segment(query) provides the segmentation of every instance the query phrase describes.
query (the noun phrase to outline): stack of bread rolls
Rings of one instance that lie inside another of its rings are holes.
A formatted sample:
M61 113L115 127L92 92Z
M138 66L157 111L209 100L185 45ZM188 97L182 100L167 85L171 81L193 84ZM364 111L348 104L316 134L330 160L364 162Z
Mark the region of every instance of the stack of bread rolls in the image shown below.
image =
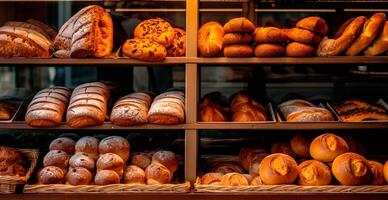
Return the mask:
M334 117L332 113L328 110L326 108L318 107L313 104L310 102L303 100L297 99L295 100L290 100L282 103L277 107L278 109L281 113L286 121L291 122L307 122L328 121L334 121Z
M255 29L255 25L248 19L243 17L235 18L228 21L223 27L225 35L223 37L223 55L226 57L253 57L253 52L252 45L253 37L252 35Z
M256 45L255 49L255 53L254 51L256 57L277 57L284 56L285 54L285 49L284 45L288 40L287 34L288 30L289 29L282 29L274 27L259 27L255 29L254 37L254 41Z
M292 57L306 57L315 56L316 52L316 45L320 43L323 37L328 34L328 27L326 23L322 18L314 16L310 16L312 17L307 17L302 19L297 22L295 27L289 30L287 34L288 37L291 42L287 46L286 51L286 55Z

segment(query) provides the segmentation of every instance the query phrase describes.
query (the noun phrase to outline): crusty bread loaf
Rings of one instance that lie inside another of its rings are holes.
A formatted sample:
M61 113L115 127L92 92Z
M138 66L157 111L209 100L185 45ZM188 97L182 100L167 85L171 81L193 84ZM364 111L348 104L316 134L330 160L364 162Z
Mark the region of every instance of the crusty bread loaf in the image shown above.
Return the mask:
M294 183L298 176L298 166L295 160L291 157L285 154L278 153L276 154L272 154L264 158L260 166L259 173L260 177L264 184L272 185L285 184L290 184Z
M69 100L70 94L70 89L63 87L53 87L47 88L42 90L35 95L33 99L28 106L25 118L26 123L31 126L46 127L57 126L61 124Z
M249 185L249 181L247 180L245 176L239 173L230 173L223 175L222 179L221 177L220 185L227 186L247 186Z
M306 29L322 35L327 35L329 29L328 28L327 24L324 19L321 18L316 16L310 16L302 19L297 22L296 27L299 28Z
M290 145L292 150L298 157L303 158L309 158L311 157L309 149L311 141L312 140L308 137L310 136L294 135L296 136L293 136L290 142Z
M291 100L284 102L279 105L278 104L278 108L283 115L284 118L288 121L300 122L304 122L311 121L309 122L318 121L333 121L334 117L332 113L325 108L317 107L311 103L307 101L298 99L294 100Z
M157 162L153 162L146 168L145 173L147 182L146 180L146 183L150 185L161 184L166 184L170 183L173 177L173 175L170 170L163 165Z
M95 138L90 136L84 136L77 141L75 145L75 152L78 153L85 153L95 161L98 159L99 152L98 151L98 147L99 143L98 139Z
M199 55L205 57L211 57L220 56L222 52L223 44L224 30L222 26L217 22L212 21L206 23L201 26L198 32L198 38L197 40Z
M74 167L76 168L71 168L68 172L66 176L66 180L68 184L73 185L87 185L91 184L93 177L92 173L88 170L84 168L80 167Z
M141 92L133 93L123 97L118 100L113 107L110 117L110 121L114 124L120 126L128 126L142 124L148 123L147 122L149 108L151 104L152 98L149 94Z
M279 44L272 44L262 43L264 44L260 44L256 45L254 52L255 56L258 57L277 57L284 56L285 54L285 47Z
M237 17L239 18L234 18L230 20L225 24L223 28L226 34L227 33L253 33L255 29L255 25L248 19L244 17Z
M152 155L149 154L151 153L143 152L139 152L134 154L131 156L131 165L135 165L143 169L144 171L151 163L152 159Z
M253 37L252 34L246 33L228 33L224 35L223 40L223 44L225 45L240 44L251 43L253 41Z
M315 55L316 51L316 50L313 46L297 42L292 42L288 44L286 48L286 55L289 57L310 57Z
M209 95L205 96L201 103L198 106L198 111L197 115L198 121L207 122L220 122L227 121L227 118L225 109L220 105L213 101L211 94L207 94Z
M211 173L207 173L203 175L200 179L200 184L205 185L219 185L223 176L224 175L220 173L216 173L212 172Z
M124 173L124 166L125 164L122 158L116 154L112 153L106 153L101 155L97 161L96 164L97 174L99 171L106 170L111 170L117 173L121 179Z
M338 156L344 153L348 152L349 148L345 140L338 136L330 133L326 133L321 135L317 137L311 142L310 147L310 155L316 160L318 160L324 162L331 162Z
M345 153L340 155L336 157L332 165L332 172L334 176L341 184L346 185L353 186L360 185L364 185L368 183L371 177L371 170L367 160L362 156L358 154L349 152L350 153Z
M336 31L334 35L334 39L336 39L340 37L344 32L349 24L356 18L354 17L352 18L351 18L347 20L342 24L341 25Z
M29 19L25 22L32 24L41 28L49 37L53 42L58 33L56 28L54 27L49 26L46 24L40 21L33 19Z
M167 51L166 51L165 47L154 41L150 39L142 38L144 39L133 38L135 39L128 39L124 44L122 49L123 55L127 57L144 61L160 61L164 60L167 55Z
M315 160L308 160L303 162L298 166L299 176L298 184L300 185L309 186L317 186L328 185L331 183L332 177L330 169L325 163Z
M255 29L254 36L254 42L259 43L283 43L288 41L288 37L286 32L284 30L274 27L259 27Z
M340 119L343 121L347 121L348 122L352 121L377 120L387 120L388 118L388 113L382 108L376 105L373 105L361 100L348 100L338 105L334 106L334 108L338 114Z
M382 27L383 27L386 19L386 17L384 13L376 13L369 19L365 22L363 29L361 33L358 37L346 51L345 54L349 56L354 56L358 54L370 45L380 32Z
M178 28L174 28L174 38L173 43L166 47L167 52L167 56L172 57L176 57L185 56L186 50L186 34L185 30Z
M314 44L318 44L322 39L322 37L320 35L308 30L299 28L293 28L288 31L287 35L290 40L302 43L311 45Z
M128 184L144 184L145 182L146 176L145 178L145 173L143 169L135 165L128 165L125 170L123 179L123 183Z
M72 57L88 57L92 56L97 57L104 57L110 55L113 47L113 23L109 13L106 12L102 7L95 5L91 5L82 9L70 18L61 28L54 42L54 45L57 50L61 52L65 51L70 52L64 55L69 55Z
M43 184L62 184L65 180L65 175L64 171L60 168L55 166L47 166L38 172L38 183Z
M69 163L70 167L74 168L81 167L86 169L90 171L90 172L94 172L93 171L95 167L95 162L87 153L81 152L77 152L76 154L72 155L69 161Z
M235 45L231 45L224 47L223 54L226 57L252 57L253 55L253 50L251 46L247 44L233 44Z
M46 39L47 43L48 41L51 47L53 44L52 40L48 34L44 29L37 25L27 22L9 21L5 23L4 26L14 27L18 27L26 29L29 29L39 33L39 36L45 39Z
M174 34L175 36L174 30L170 23L163 19L159 18L156 18L152 19L148 19L143 21L137 25L134 31L134 37L140 39L149 39L154 41L166 47L172 44L174 39Z
M183 92L175 91L166 92L161 94L155 98L152 104L148 113L148 122L154 124L168 125L171 124L179 124L184 122L185 116L185 97Z
M13 115L14 115L18 108L19 104L14 102L8 101L0 101L0 120L7 120L11 119Z
M384 26L380 34L374 42L364 51L364 55L371 56L373 56L381 54L388 50L388 21L386 21Z
M241 104L234 109L233 110L232 117L232 121L237 122L243 122L262 121L267 121L269 118L264 107L256 101L250 98L249 102Z
M66 119L68 125L72 127L79 128L89 126L93 126L102 124L107 114L107 109L108 102L110 98L110 92L108 88L105 84L98 82L89 83L83 84L75 88L72 94L69 106L67 110L67 114Z

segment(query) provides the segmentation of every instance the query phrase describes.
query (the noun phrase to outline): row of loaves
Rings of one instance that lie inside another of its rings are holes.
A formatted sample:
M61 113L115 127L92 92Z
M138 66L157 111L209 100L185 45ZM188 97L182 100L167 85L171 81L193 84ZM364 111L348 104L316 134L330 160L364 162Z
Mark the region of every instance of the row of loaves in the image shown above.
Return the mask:
M171 91L163 93L153 99L149 94L140 92L127 95L121 98L114 104L110 117L108 117L108 107L111 97L111 88L107 84L100 82L93 82L80 85L73 90L63 87L53 87L41 90L34 97L27 109L25 117L25 121L28 125L36 127L51 127L60 125L65 117L67 124L71 127L77 128L100 125L104 122L106 118L109 118L113 124L121 126L126 126L143 124L148 123L166 125L183 123L185 118L185 98L183 93L178 91Z
M100 185L117 184L121 183L128 184L166 184L171 182L174 174L178 167L178 161L176 155L170 151L159 150L148 152L136 153L130 158L130 145L125 138L118 136L112 136L104 138L100 141L94 137L86 136L81 138L76 142L69 138L63 136L52 141L49 147L49 152L44 156L42 169L37 172L37 180L38 184L61 184L66 183L72 185L86 185L93 184Z

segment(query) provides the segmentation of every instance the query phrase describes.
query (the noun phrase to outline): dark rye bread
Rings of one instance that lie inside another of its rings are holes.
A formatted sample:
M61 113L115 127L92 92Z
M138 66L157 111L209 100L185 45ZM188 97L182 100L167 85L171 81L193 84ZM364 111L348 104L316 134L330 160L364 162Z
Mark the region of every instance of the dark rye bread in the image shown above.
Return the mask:
M166 92L160 95L155 98L148 113L148 121L149 123L165 125L172 124L179 124L184 122L185 116L185 97L183 93L178 91L169 91L171 92Z
M375 120L388 120L388 116L387 111L380 107L379 106L373 105L363 101L354 99L356 100L348 100L344 102L341 104L335 106L334 108L342 121L354 121Z
M98 82L89 83L83 84L74 89L71 97L69 106L67 110L66 120L68 125L71 127L78 128L99 125L103 123L105 118L107 114L107 108L110 97L110 91L108 87L104 83Z
M53 87L47 88L42 90L35 95L33 99L30 103L27 109L27 112L25 116L25 120L28 125L38 127L50 127L57 126L61 124L66 107L71 93L70 89L63 87Z

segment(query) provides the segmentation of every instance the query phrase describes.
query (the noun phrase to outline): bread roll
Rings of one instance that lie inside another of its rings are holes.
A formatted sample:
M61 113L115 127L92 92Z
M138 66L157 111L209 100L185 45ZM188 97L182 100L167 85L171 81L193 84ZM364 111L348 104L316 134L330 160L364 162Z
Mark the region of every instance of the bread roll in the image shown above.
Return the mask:
M10 120L14 114L15 114L17 110L19 105L15 103L11 102L4 101L0 101L0 120Z
M61 184L64 182L65 178L65 174L61 168L54 166L46 166L48 167L44 167L43 169L39 171L38 180L39 184Z
M153 162L146 168L145 172L147 181L146 181L148 185L162 184L166 184L170 183L171 179L172 179L173 175L169 169L163 165L157 162Z
M226 57L252 57L253 55L253 50L251 46L247 44L233 44L235 45L231 45L224 47L223 54Z
M285 55L285 47L281 45L277 44L269 44L263 43L265 44L260 44L256 45L254 52L255 56L258 57L280 57Z
M139 167L144 170L150 165L152 160L152 156L148 153L142 152L138 153L136 153L132 155L131 164Z
M260 166L259 173L261 179L263 183L269 185L290 184L294 183L297 178L298 174L298 166L295 160L291 157L285 154L278 153L276 154L272 154L264 158Z
M198 106L198 111L197 115L198 121L205 122L223 122L227 121L227 118L225 109L220 105L213 101L210 96L205 96L201 103Z
M232 121L237 122L241 122L260 121L267 121L268 117L265 108L260 104L256 101L243 92L240 92L236 94L232 100L231 105L232 115Z
M86 153L80 152L78 152L72 156L71 157L69 161L69 163L70 167L74 168L81 167L86 169L90 171L91 172L94 170L95 164L94 160Z
M331 182L332 177L331 174L330 168L325 164L319 161L313 160L308 160L303 162L298 166L299 172L299 178L298 183L299 185L308 186L316 186L329 185Z
M25 169L27 160L26 159L18 150L19 149L12 148L10 147L0 146L0 176L22 176L20 177L26 176L26 174L27 170Z
M223 40L223 44L227 46L227 45L238 44L252 43L253 42L253 38L252 34L246 33L228 33L224 35Z
M113 153L121 157L125 164L129 158L130 152L130 145L126 139L120 136L110 136L110 137L103 138L99 144L99 152L100 154Z
M378 37L374 41L364 52L364 55L371 56L373 56L381 54L387 51L388 49L388 21L386 21L384 26Z
M297 28L293 28L288 31L287 35L290 40L301 43L310 45L317 44L322 40L322 37L320 35L308 30L304 29Z
M300 135L297 135L293 136L290 142L290 145L292 150L298 157L303 158L310 158L310 152L309 148L310 146L311 140L305 136Z
M288 37L285 31L275 27L259 27L255 29L254 36L254 42L259 43L284 43L288 41Z
M290 57L311 57L315 55L316 51L314 47L313 46L297 42L292 42L288 44L286 48L286 55Z
M104 185L115 184L119 184L120 182L120 178L118 174L114 171L110 170L100 170L99 172L98 170L95 176L94 181L96 185Z
M206 23L201 26L198 32L198 38L197 40L199 55L205 57L211 57L220 56L222 52L223 44L224 30L222 26L217 22L212 21Z
M312 157L316 160L318 160L324 162L329 162L333 161L336 157L344 153L348 152L349 148L345 140L338 136L330 133L326 133L321 135L317 137L311 142L310 149L310 153Z
M61 150L65 152L66 154L70 155L74 154L75 150L75 142L73 139L65 137L59 137L51 142L49 146L49 150Z
M295 107L294 111L289 114L285 117L288 122L309 122L328 121L334 121L334 117L332 113L326 109L325 108L317 107Z
M374 185L385 185L384 170L384 165L376 161L368 161L369 166L371 170L372 176L371 180L369 184Z
M99 142L98 139L95 138L90 136L84 136L77 141L75 145L75 152L79 152L88 154L92 159L96 161L98 158L99 153L98 150L98 146Z
M221 173L207 173L203 175L200 179L200 184L205 185L220 185L221 181L222 177L223 179L223 174Z
M184 93L177 91L169 91L171 92L166 92L159 95L155 98L152 104L148 113L148 122L152 124L169 125L184 123L185 115L185 100Z
M358 154L349 152L350 153L345 153L340 155L336 157L332 165L332 172L335 177L341 184L350 186L357 185L363 185L368 183L371 177L371 171L367 160L362 156Z
M168 168L171 172L172 175L177 169L178 167L178 161L176 156L174 152L161 150L153 154L152 158L152 162L157 162L163 165Z
M263 184L260 177L259 176L255 176L257 177L254 177L250 184L252 186L256 186L263 185Z
M128 165L125 170L123 179L123 183L128 184L145 184L145 174L144 170L139 167L135 165Z
M351 22L349 24L338 38L334 39L332 39L324 38L321 42L318 47L317 54L319 56L335 56L340 54L349 47L358 35L363 26L365 21L366 21L366 17L362 16L360 16L356 18Z
M53 150L49 152L44 156L43 163L44 167L51 166L56 166L62 169L67 169L67 168L69 164L69 157L64 151L58 150Z
M186 34L185 30L178 28L174 28L174 38L173 43L166 47L167 52L167 56L172 57L176 57L185 56L186 50Z
M98 159L96 164L97 172L103 170L110 170L115 171L119 176L120 178L120 180L123 175L124 171L124 164L125 164L121 157L113 153L107 153L100 155L99 159Z
M242 169L238 163L232 162L222 162L218 163L213 167L211 171L217 173L226 174L235 172L238 173L242 174L245 173L244 169Z
M261 157L261 155L265 154L266 156L267 152L263 147L244 147L240 149L239 156L239 161L242 167L247 171L249 171L251 163L255 157Z
M358 54L370 45L374 40L380 32L382 27L383 27L386 19L386 17L384 13L376 13L369 19L365 22L363 29L361 33L358 37L346 51L345 54L349 56L354 56Z
M251 21L244 17L237 17L239 18L234 18L230 20L225 24L223 28L225 33L253 33L255 29L255 26Z
M110 55L113 47L113 23L109 13L105 11L102 7L95 5L91 5L82 9L74 15L62 26L57 35L54 42L55 47L58 51L69 52L64 54L73 57L87 57L91 56L98 57L104 57Z
M248 186L249 184L248 180L245 177L245 176L239 173L230 173L223 175L223 176L221 180L220 185L227 186Z
M166 47L173 43L175 33L173 28L170 23L160 18L156 18L152 19L148 19L143 21L137 25L135 29L133 34L135 38L142 39L147 39L152 40Z
M150 39L143 39L136 38L132 39L128 39L124 44L122 50L123 55L127 57L143 61L155 62L164 60L167 55L167 51L164 46Z
M388 182L388 161L386 161L384 165L383 169L384 177L387 184Z
M322 35L327 35L329 29L328 28L327 24L324 19L321 18L316 16L309 16L311 17L306 17L298 21L296 25L297 28L306 29Z
M60 125L62 122L63 116L65 112L69 100L70 94L70 89L63 87L50 87L52 88L47 88L40 91L35 95L33 99L28 106L25 118L26 123L31 126L42 127L51 127Z
M93 177L93 176L89 170L81 167L76 167L69 170L66 176L67 183L68 183L71 185L87 185L91 184Z

